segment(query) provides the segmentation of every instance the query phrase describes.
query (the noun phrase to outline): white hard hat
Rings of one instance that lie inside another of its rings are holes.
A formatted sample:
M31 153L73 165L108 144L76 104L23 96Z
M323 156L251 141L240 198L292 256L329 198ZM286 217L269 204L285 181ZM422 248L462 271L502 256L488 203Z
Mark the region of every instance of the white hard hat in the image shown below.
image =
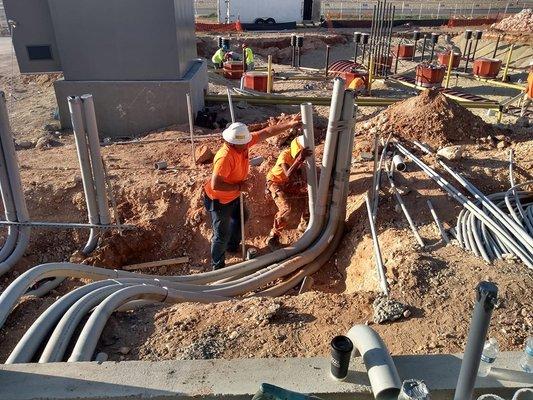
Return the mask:
M529 63L529 67L532 67L533 65L533 58Z
M251 133L249 132L248 128L245 124L238 122L234 122L229 127L224 130L222 134L225 141L232 144L239 145L244 145L249 143L252 139Z

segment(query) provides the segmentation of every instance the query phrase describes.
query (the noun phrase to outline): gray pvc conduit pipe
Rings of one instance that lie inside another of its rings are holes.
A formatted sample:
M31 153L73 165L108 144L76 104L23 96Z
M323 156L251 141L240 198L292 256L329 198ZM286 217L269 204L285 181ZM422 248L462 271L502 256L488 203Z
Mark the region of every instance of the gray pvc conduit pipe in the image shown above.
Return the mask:
M305 167L307 182L309 217L308 228L314 222L316 210L315 209L315 202L317 195L317 187L318 183L317 178L315 152L315 142L313 116L313 105L310 103L301 104L301 110L303 129L304 147L309 149L311 152L311 156L306 159L305 163Z
M75 345L71 355L68 360L69 362L82 361L91 361L96 346L107 321L116 308L129 301L137 299L149 299L161 302L165 300L168 294L166 289L159 287L148 285L140 285L123 288L112 294L96 307L83 328Z
M347 335L353 343L354 347L354 355L360 354L366 367L368 376L375 400L397 399L402 385L398 372L387 348L380 336L371 328L365 325L355 325L348 331Z
M343 110L343 115L346 121L351 121L348 125L348 134L341 136L338 148L344 150L338 152L336 174L332 199L332 206L328 223L323 235L317 243L310 249L264 274L262 280L243 284L238 284L233 288L229 288L210 290L196 295L201 296L207 293L229 295L237 294L250 289L254 289L264 284L265 276L278 273L275 277L267 276L268 281L292 272L300 266L317 258L331 242L334 236L331 231L337 228L339 220L339 215L343 215L337 202L343 203L342 196L345 186L347 159L351 159L350 136L352 134L354 105L354 92L346 92ZM99 337L110 314L118 307L132 300L143 298L148 298L158 301L166 301L161 297L171 293L160 288L156 288L149 285L144 285L121 289L109 297L96 308L80 335L69 361L86 361L91 359Z
M7 168L3 152L0 145L0 161L1 165L0 172L0 188L4 210L6 220L10 222L17 222L17 218L11 187L7 173ZM0 252L0 275L8 271L11 267L10 265L2 263L12 254L18 239L18 226L8 226L8 235Z
M257 258L224 268L224 269L186 276L171 277L168 279L177 282L193 282L198 284L214 282L226 278L248 272L252 272L266 266L288 258L302 251L315 241L321 231L323 224L323 216L325 215L329 189L335 156L337 137L337 126L340 118L343 101L344 91L344 81L340 78L335 78L330 109L329 122L322 162L321 174L317 194L315 210L316 218L299 240L292 245Z
M429 176L442 188L456 200L485 223L487 224L488 228L498 236L506 246L509 246L513 251L529 268L533 268L533 260L530 255L521 248L502 228L465 196L432 169L415 156L399 143L396 143L397 148L404 154L408 156Z
M354 102L354 93L351 91L346 91L343 109L343 121L347 122L339 139L338 150L338 155L336 161L335 177L328 223L322 234L316 243L300 254L278 265L273 268L269 267L257 272L254 277L243 283L239 283L232 287L227 287L223 289L208 289L204 293L214 293L226 296L232 296L254 290L273 281L293 272L302 266L311 262L321 254L332 240L336 231L340 218L343 214L340 206L344 204L343 195L345 191L345 179L349 179L346 171L346 167L351 159L351 150L350 146L353 126Z
M86 314L110 295L126 286L120 285L101 287L92 291L81 298L62 316L52 333L39 359L39 363L56 362L61 362L68 347L69 343L79 324Z
M107 288L111 285L116 285L115 282L106 280L96 282L82 286L65 295L51 305L45 312L40 315L37 319L25 333L9 356L5 363L7 364L24 363L30 362L42 341L48 334L58 321L69 308L81 298L88 294L100 288Z
M87 141L87 137L84 125L81 100L79 97L68 97L68 101L69 107L78 156L88 214L89 223L96 224L100 223L93 176L90 162ZM98 232L95 228L91 229L89 238L83 250L83 254L89 254L96 248L98 239Z
M100 145L93 98L93 95L83 95L81 98L85 119L88 147L94 180L94 184L100 222L102 224L111 224L111 219L107 195L104 170L100 149Z
M111 295L95 308L89 319L82 330L70 357L67 361L90 361L99 338L104 327L111 314L119 307L133 300L142 299L152 300L156 302L179 303L177 302L205 300L209 302L214 302L227 300L227 298L196 293L190 292L182 292L147 284L125 287Z
M0 161L1 165L0 172L0 187L6 220L12 222L17 222L17 217L15 203L13 197L11 184L8 175L8 166L4 154L2 134L0 137ZM2 263L12 254L18 240L19 226L8 226L8 235L0 252L0 276L11 268L11 265ZM7 114L1 113L3 121L0 121L0 127L4 130L10 128L3 122L5 119ZM0 107L5 109L5 97L2 91L0 94Z
M5 161L5 167L13 201L15 211L18 222L29 222L29 215L24 197L18 164L15 153L15 149L6 105L5 93L0 91L0 132L1 150L3 154L3 161ZM23 255L29 243L31 228L28 226L21 226L18 230L17 242L14 249L0 265L0 275L18 262Z
M525 229L514 221L510 216L506 214L499 208L470 182L460 174L456 172L443 162L439 161L440 165L451 175L480 202L484 206L485 206L492 215L511 231L516 238L520 239L521 242L530 255L533 254L533 239Z

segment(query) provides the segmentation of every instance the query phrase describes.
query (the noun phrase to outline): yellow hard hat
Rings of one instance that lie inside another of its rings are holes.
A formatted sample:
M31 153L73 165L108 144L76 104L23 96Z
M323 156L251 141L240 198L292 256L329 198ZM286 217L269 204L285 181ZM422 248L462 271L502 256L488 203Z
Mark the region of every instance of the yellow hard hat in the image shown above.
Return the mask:
M300 151L304 148L304 139L303 135L301 135L292 140L290 147L291 155L293 158L297 158L296 157Z

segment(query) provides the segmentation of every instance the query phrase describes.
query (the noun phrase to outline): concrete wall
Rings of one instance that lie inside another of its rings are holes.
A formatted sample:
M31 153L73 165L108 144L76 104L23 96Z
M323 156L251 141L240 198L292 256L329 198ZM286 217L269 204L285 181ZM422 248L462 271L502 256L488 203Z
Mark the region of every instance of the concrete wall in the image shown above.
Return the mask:
M51 17L48 6L48 2L44 0L3 0L7 18L16 21L18 25L13 34L13 42L20 71L24 73L51 72L56 72L62 70L59 51L56 42ZM28 54L27 45L47 45L51 46L53 60L30 60Z
M250 400L262 383L269 383L303 393L312 393L324 399L347 400L369 400L373 398L364 366L360 357L351 361L349 374L345 382L337 382L329 376L330 361L326 358L217 360L146 362L134 361L130 362L26 364L0 365L0 399L13 400L76 399L120 400L133 399L169 400L184 399ZM398 356L393 357L401 379L415 378L424 380L430 389L432 400L452 400L461 362L461 355ZM478 378L474 398L484 393L494 393L510 400L517 388L533 386L530 374L517 371L520 353L503 352L499 355L492 373L486 378Z
M90 94L94 96L95 108L100 137L128 137L141 135L177 123L184 123L188 121L188 117L185 93L191 93L195 112L204 106L204 93L207 89L207 67L205 63L197 60L191 67L182 80L166 81L69 81L61 80L54 83L60 114L62 128L71 128L71 123L67 100L68 96Z
M83 81L96 80L171 80L180 79L187 71L191 60L196 57L196 46L191 44L191 34L194 35L194 21L192 0L48 0L58 46L60 50L62 65L66 80L78 80Z

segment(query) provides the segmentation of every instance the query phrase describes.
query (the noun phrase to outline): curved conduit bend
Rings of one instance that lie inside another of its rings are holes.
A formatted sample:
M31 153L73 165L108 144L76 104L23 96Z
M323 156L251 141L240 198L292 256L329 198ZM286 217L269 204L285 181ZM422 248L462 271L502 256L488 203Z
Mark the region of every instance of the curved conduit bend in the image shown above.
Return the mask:
M71 306L60 321L63 326L77 325L80 317L101 301L84 328L83 332L91 332L92 342L86 342L85 335L79 339L70 359L91 359L94 348L91 343L97 341L101 332L100 327L114 310L143 301L164 301L168 302L191 301L213 302L225 300L230 296L238 296L260 289L278 278L290 278L277 287L277 291L285 291L297 284L303 277L316 271L329 257L340 241L345 215L349 173L353 143L354 101L353 92L339 90L341 79L335 81L336 91L342 95L336 108L332 107L325 148L315 210L316 218L299 241L283 251L287 255L284 262L261 269L264 265L268 265L279 256L271 254L221 270L190 276L153 276L67 263L41 265L29 270L14 281L0 297L0 326L4 323L7 316L18 300L30 286L41 279L49 277L81 277L96 280L113 279L113 282L128 286L115 292L109 288L110 295L101 287L88 293ZM71 334L55 339L64 330L55 328L46 353L41 356L42 362L61 359ZM328 209L327 202L334 165L333 190L329 206L328 221L324 228L324 218ZM217 282L225 278L230 278L227 282L201 286L201 283ZM261 291L257 295L269 295L268 290ZM304 251L298 251L298 247L304 247ZM271 290L270 295L275 294L276 290ZM244 272L254 272L244 276ZM287 256L294 252L294 257Z
M16 159L14 143L8 115L7 111L5 93L0 91L0 163L2 164L0 170L0 185L5 212L6 220L12 222L29 222L29 216L22 187L18 163ZM29 243L31 230L29 226L13 226L8 229L8 236L0 253L0 275L10 270L20 259L23 255Z

